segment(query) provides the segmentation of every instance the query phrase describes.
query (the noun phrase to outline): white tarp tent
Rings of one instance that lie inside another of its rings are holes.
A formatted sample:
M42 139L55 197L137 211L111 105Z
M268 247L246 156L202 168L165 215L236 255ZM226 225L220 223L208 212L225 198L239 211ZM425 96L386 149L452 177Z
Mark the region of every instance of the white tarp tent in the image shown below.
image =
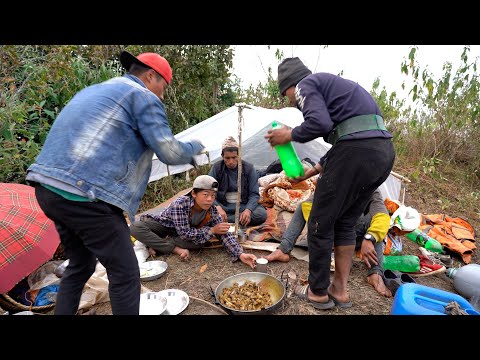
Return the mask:
M238 140L239 122L239 110L241 107L243 119L241 139L242 153L242 158L254 164L257 169L263 169L279 157L263 137L274 120L278 122L293 128L303 123L303 116L298 109L290 107L276 110L241 104L237 104L192 127L189 128L174 136L180 141L199 140L204 144L209 156L202 154L195 157L197 164L202 165L218 161L221 157L221 144L227 136L232 136ZM293 143L298 154L301 159L308 157L314 162L318 162L321 156L325 154L331 146L320 137L305 144ZM169 175L181 173L191 169L192 165L181 165L167 166L154 155L151 175L148 182L155 181ZM402 185L402 177L393 172L380 188L383 197L402 201L400 197Z

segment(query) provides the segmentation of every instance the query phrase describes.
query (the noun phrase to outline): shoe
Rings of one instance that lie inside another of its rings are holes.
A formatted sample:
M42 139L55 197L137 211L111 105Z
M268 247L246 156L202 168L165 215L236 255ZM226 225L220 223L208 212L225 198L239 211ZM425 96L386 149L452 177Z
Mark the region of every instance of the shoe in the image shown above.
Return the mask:
M299 285L295 288L294 293L296 295L300 298L305 300L313 306L314 308L322 310L327 310L332 308L336 306L333 300L329 297L329 299L326 303L314 301L308 298L308 291L309 285L307 284L305 285Z
M423 256L427 257L430 260L435 263L440 265L445 266L448 268L453 266L453 259L448 255L436 253L428 250L422 247L418 247Z
M446 271L446 267L442 265L438 264L435 263L426 257L421 255L419 255L420 263L420 270L417 272L409 272L408 274L413 277L422 277L436 274L441 273Z
M398 271L393 271L388 269L384 271L383 278L386 287L391 291L393 296L395 296L395 294L398 289L403 283L401 277L403 274Z
M416 283L416 281L407 273L402 273L400 277L402 284L409 283Z

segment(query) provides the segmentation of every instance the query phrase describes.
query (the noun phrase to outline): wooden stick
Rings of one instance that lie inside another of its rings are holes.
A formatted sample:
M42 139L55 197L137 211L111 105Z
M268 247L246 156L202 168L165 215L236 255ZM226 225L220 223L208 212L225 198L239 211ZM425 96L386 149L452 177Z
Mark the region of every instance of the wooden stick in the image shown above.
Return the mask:
M241 192L241 186L242 164L242 132L243 114L242 116L243 107L241 104L238 108L238 137L239 141L238 154L238 163L237 170L238 168L237 183L237 194L235 214L235 233L238 241L240 242L239 235L239 214L240 210Z
M210 306L215 308L218 311L226 315L230 315L227 312L218 306L211 303L202 299L195 297L189 295L189 298L203 303Z
M391 174L395 177L405 182L410 183L412 182L407 178L399 174L392 171L391 170Z

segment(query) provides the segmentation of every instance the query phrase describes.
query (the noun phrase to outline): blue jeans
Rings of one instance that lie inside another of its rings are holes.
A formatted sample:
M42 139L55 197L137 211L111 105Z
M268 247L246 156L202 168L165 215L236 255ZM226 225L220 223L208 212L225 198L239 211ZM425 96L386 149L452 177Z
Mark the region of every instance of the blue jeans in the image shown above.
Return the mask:
M382 241L376 242L374 248L377 255L378 265L370 264L371 266L367 273L367 277L375 273L376 273L383 277L383 261L384 257L383 253L384 249L384 243L382 238ZM362 240L363 242L363 237Z
M306 222L303 215L302 208L302 203L298 204L298 205L288 226L282 237L281 243L278 248L284 253L288 254L292 251L297 240L303 230L305 226Z
M254 210L251 215L251 220L248 226L254 226L259 225L265 222L267 218L267 213L266 209L262 205L258 205ZM235 223L235 217L236 203L230 203L224 204L219 202L219 204L227 214L227 221L230 223ZM240 204L239 213L242 213L246 208L246 204Z
M371 215L361 215L357 222L355 228L356 238L356 242L355 251L359 250L363 241L363 237L366 232L370 226L371 220L372 219ZM378 275L383 276L383 260L384 258L383 253L385 245L382 238L382 241L377 242L374 246L375 251L377 255L378 265L372 264L369 270L368 268L367 277L375 273L380 274Z

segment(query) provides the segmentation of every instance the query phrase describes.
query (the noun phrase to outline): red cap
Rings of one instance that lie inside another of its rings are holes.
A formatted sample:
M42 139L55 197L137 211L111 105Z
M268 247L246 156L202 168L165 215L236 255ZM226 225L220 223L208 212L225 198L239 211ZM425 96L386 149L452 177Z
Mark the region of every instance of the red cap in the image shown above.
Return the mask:
M170 84L172 77L172 70L168 62L165 58L161 56L156 53L142 53L136 57L126 51L122 51L120 55L120 61L123 67L128 71L133 63L137 63L143 65L145 65L153 69L161 75L165 79L168 84Z

